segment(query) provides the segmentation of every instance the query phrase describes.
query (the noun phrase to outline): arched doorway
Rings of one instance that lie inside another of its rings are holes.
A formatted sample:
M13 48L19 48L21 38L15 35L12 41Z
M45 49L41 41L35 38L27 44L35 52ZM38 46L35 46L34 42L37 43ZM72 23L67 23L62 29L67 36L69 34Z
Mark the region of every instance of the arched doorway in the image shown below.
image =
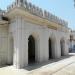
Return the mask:
M52 41L49 37L49 59L53 58L52 57Z
M61 52L61 56L64 56L64 52L65 46L65 41L64 40L60 40L60 44Z
M35 40L33 36L31 34L28 39L28 64L35 63Z

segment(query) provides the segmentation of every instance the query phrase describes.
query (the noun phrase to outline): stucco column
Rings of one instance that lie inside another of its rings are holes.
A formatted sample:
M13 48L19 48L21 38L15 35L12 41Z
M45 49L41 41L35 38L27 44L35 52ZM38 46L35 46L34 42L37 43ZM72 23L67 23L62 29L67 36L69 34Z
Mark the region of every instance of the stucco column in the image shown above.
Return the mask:
M64 55L68 55L69 51L69 47L67 39L65 41L65 46Z
M22 50L21 42L22 38L21 37L21 32L22 31L18 30L14 33L14 59L13 64L16 68L20 68L22 60L21 56L22 58L22 53L21 48Z
M40 35L39 46L39 52L40 50L39 55L39 60L40 62L47 61L48 61L48 56L49 58L48 53L49 55L48 50L49 52L48 47L48 38L49 40L47 33L45 29L43 29L43 33L42 31Z
M60 42L59 38L56 38L54 51L53 58L60 58L61 56L60 44Z
M47 36L47 35L43 37L44 39L43 41L42 39L43 45L43 52L42 50L43 61L48 61L49 59L49 40L48 42L49 38Z
M24 67L28 65L28 36L25 34L27 33L23 34L25 32L22 32L22 63L21 67Z
M40 42L40 38L36 38L38 39L35 39L35 50L36 48L35 54L35 58L36 62L40 62L41 60L41 56L39 55L41 55Z
M43 43L44 45L43 40L44 42L43 37L42 38L40 34L40 38L38 42L37 43L38 46L36 50L37 54L36 52L37 57L36 60L38 62L42 62L44 59L44 47Z
M13 58L14 46L13 41L14 43L13 36L12 38L11 33L9 33L8 38L8 57L7 64L13 64Z
M28 41L27 37L25 37L24 33L23 35L23 30L19 30L19 29L15 32L14 39L14 66L17 68L23 68L23 67L28 65L28 52L27 54L28 50Z
M27 59L27 51L26 51L28 47L27 46L27 40L25 36L24 29L22 29L23 24L22 19L21 17L16 17L16 19L13 31L14 45L14 54L13 59L14 57L13 64L16 68L22 68L26 65L28 64Z

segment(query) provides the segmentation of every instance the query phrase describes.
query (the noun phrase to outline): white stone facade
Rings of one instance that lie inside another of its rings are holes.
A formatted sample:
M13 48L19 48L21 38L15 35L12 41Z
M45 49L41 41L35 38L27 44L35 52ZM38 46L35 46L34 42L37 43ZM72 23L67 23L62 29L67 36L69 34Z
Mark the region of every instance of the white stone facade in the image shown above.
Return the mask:
M43 19L42 17L40 18L34 15L30 14L26 14L28 13L29 13L29 12L22 10L21 6L17 7L15 7L11 9L2 16L8 17L10 21L9 20L7 24L1 21L0 22L0 60L1 58L0 63L3 64L12 64L17 68L22 68L28 65L28 57L29 51L28 53L29 46L28 41L29 43L29 36L31 36L32 35L35 41L35 59L36 63L47 61L49 60L49 38L51 41L51 47L52 53L51 51L52 57L53 58L59 58L63 55L68 55L68 41L69 37L67 23L63 22L63 24L61 21L61 24L53 21L53 22L48 23L48 21ZM53 25L54 22L55 25ZM38 18L37 20L35 19ZM51 25L52 23L52 26L49 25ZM51 27L54 26L56 27Z

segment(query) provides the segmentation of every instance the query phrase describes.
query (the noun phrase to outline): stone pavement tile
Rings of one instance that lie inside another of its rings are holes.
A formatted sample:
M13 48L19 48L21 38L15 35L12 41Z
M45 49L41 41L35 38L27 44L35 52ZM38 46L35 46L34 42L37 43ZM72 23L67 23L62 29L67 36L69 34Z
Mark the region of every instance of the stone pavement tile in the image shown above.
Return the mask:
M52 75L75 75L75 63L71 63L73 64L69 65L61 70L60 70Z
M34 70L28 73L30 74L27 75L51 75L56 72L60 70L61 69L65 68L65 66L67 66L75 62L75 59L74 61L75 57L73 57L71 58L65 59L61 61L50 64L49 64L38 69ZM68 74L65 74L69 72L67 72L63 73L66 75Z
M0 68L0 75L26 75L27 71L20 69L22 70L16 69L15 68L8 66L10 67L6 67Z
M66 59L55 62L51 63L45 65L30 71L25 69L15 69L15 68L11 66L10 68L10 66L6 67L0 68L0 75L75 75L75 56L71 56L73 57L66 58ZM37 66L36 65L36 67L37 67Z

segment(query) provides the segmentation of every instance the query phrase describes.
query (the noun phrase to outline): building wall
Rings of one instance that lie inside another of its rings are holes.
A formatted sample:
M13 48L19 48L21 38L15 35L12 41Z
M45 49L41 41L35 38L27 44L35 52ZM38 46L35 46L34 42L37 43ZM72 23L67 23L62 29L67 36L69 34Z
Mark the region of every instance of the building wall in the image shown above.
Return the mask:
M7 64L8 56L8 26L6 25L0 25L0 65L5 64Z
M25 19L25 18L18 16L15 17L15 18L11 20L11 24L9 26L9 32L12 33L12 37L14 40L14 54L13 52L14 58L12 59L14 59L13 63L15 67L16 66L18 68L20 68L28 65L28 39L31 34L35 39L36 41L35 40L36 48L36 53L35 51L36 57L36 61L39 62L48 61L49 57L49 54L48 41L50 37L53 43L52 48L53 46L52 53L53 58L60 58L61 56L60 40L63 39L65 41L64 46L65 46L64 49L64 55L68 55L68 46L67 42L68 38L68 33L62 32L60 30L60 32L57 30L50 29L45 26L42 26L31 23L28 23Z
M7 12L4 12L4 13L0 11L0 14L4 14L2 15L0 17L1 17L0 22L1 26L0 24L0 64L12 64L17 68L23 68L23 67L28 65L28 41L29 43L28 39L31 34L35 40L35 55L36 61L37 63L47 61L49 60L49 39L51 39L52 46L51 44L52 50L52 58L59 58L63 55L68 55L68 40L69 38L67 22L58 18L58 17L46 11L41 11L43 10L35 6L30 3L29 3L25 0L21 1L19 0L19 1L17 0L16 2L9 6ZM3 20L2 16L5 18ZM7 24L8 24L9 22L9 25L4 25ZM6 17L3 16L8 16Z

